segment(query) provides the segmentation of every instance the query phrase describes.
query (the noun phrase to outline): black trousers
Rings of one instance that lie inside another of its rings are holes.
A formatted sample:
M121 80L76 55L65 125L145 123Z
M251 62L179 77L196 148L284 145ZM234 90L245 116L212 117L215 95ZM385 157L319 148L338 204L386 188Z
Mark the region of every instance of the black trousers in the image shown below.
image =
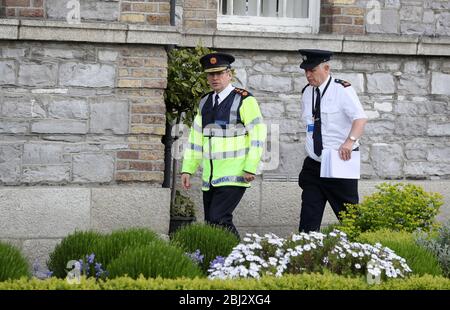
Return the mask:
M203 192L203 196L205 220L207 223L222 226L228 229L239 238L240 237L238 232L232 221L233 217L232 213L235 209L244 195L246 187L232 186L212 187L211 185L210 190Z
M319 231L325 207L327 201L329 202L335 215L340 220L339 212L345 210L344 203L357 204L359 200L358 191L358 179L320 178L320 163L307 156L303 164L302 170L299 175L299 186L303 189L302 196L302 203L299 228L299 232Z

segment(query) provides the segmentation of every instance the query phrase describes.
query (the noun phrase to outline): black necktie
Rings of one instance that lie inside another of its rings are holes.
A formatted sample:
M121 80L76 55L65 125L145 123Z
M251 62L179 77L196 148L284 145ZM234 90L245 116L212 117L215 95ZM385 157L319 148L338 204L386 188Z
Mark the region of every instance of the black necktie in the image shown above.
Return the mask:
M323 147L322 141L321 124L321 123L320 100L321 102L320 92L319 88L316 88L316 99L314 111L313 115L314 119L313 141L314 145L314 152L317 156L321 156Z
M216 111L217 111L219 104L219 96L217 93L215 96L215 100L213 108L214 113Z

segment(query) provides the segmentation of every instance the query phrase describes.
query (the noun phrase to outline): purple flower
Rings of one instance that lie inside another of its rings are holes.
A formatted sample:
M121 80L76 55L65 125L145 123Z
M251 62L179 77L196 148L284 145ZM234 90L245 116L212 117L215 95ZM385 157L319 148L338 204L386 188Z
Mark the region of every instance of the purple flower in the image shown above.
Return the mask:
M191 253L186 253L187 256L195 262L195 263L200 264L203 262L204 256L205 255L201 255L200 251L198 248L195 252Z
M88 264L92 264L94 263L95 255L93 252L91 255L87 256L87 260Z
M223 265L225 262L225 258L221 256L217 256L212 262L211 260L210 267L211 268L212 268L217 264Z

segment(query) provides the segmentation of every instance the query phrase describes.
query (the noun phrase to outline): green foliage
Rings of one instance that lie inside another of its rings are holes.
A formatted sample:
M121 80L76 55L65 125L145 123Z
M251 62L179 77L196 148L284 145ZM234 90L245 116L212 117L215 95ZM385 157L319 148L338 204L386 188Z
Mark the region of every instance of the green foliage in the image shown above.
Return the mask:
M415 239L413 234L404 231L400 232L395 232L387 230L379 230L381 231L363 233L356 238L358 242L373 244L380 243L384 246L388 247L398 255L406 259L407 263L412 270L413 274L423 275L428 274L438 276L442 276L442 271L436 258L432 253L416 243Z
M434 254L437 258L443 271L443 273L446 277L450 277L450 220L444 226L440 227L436 233L434 232L429 234L425 233L419 233L417 240L418 244L419 244L425 247Z
M95 231L78 231L67 236L58 244L50 255L50 259L47 263L49 270L53 271L53 276L60 278L65 278L67 275L67 271L73 269L68 267L67 268L68 261L75 260L85 259L86 255L89 255L93 253L98 253L101 246L101 242L104 242L105 236ZM97 261L101 263L98 259Z
M63 239L61 243L56 246L54 250L50 255L50 259L48 263L49 269L54 272L53 275L60 278L65 278L68 270L73 269L67 267L68 262L72 260L83 260L83 265L86 265L88 256L95 253L95 262L102 264L103 269L108 269L108 265L111 261L119 256L121 252L128 248L133 248L141 246L148 245L153 242L163 242L155 232L145 228L129 228L115 231L108 235L104 235L94 231L76 232ZM90 276L95 274L91 269Z
M0 290L268 290L366 290L370 289L375 290L450 290L450 279L428 275L424 276L412 276L408 278L385 281L378 285L368 285L363 278L349 278L329 273L327 274L314 274L286 275L282 277L264 277L258 280L254 279L222 280L211 280L204 278L189 279L185 278L173 279L152 278L148 279L141 277L135 280L128 277L122 277L104 281L95 281L95 279L87 279L83 277L80 284L70 284L64 279L51 278L46 280L30 279L11 280L0 283Z
M29 277L30 273L29 266L26 260L18 249L12 245L6 243L0 242L0 281L4 281L10 279L18 279L22 277Z
M131 228L129 229L124 229L115 231L105 237L100 244L97 254L97 261L99 262L108 269L108 266L111 261L119 256L124 249L129 248L133 248L148 245L152 242L158 241L163 242L160 238L158 234L148 229L144 228Z
M222 227L203 224L191 224L183 227L177 230L171 237L171 243L179 246L189 253L192 253L199 249L202 256L204 255L202 266L203 271L206 273L210 265L210 262L214 260L218 256L225 257L229 255L234 247L239 244L239 240L234 234Z
M200 100L202 95L209 91L209 87L206 76L203 72L199 59L204 55L214 51L199 45L195 48L180 48L171 50L168 55L168 84L165 93L165 101L168 121L172 122L177 119L181 119L181 114L185 112L184 123L190 126L196 113L196 108Z
M148 245L135 248L130 248L120 254L118 258L112 261L108 267L109 277L114 278L127 275L136 280L141 274L146 278L154 278L158 277L167 278L187 277L192 278L203 275L201 271L197 265L193 261L187 257L181 249L161 242L153 242Z
M176 191L175 200L173 205L171 208L170 213L171 217L179 216L184 217L194 217L195 215L195 205L191 198L183 195L178 190Z
M347 210L341 213L342 217L342 225L338 228L345 232L352 238L366 231L376 231L382 229L389 229L395 231L406 230L404 231L412 232L419 228L425 231L432 229L435 226L434 219L438 212L439 208L443 203L442 196L437 193L429 193L424 191L421 187L411 184L396 183L396 184L382 183L376 187L380 190L369 196L365 197L362 203L355 205L347 205Z

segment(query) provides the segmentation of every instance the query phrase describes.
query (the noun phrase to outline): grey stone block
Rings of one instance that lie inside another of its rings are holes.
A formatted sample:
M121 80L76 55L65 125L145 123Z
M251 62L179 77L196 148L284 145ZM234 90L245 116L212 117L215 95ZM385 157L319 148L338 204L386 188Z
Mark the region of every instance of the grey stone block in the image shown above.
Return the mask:
M248 84L250 88L260 90L272 92L291 92L292 88L291 78L287 77L268 75L251 75L248 80Z
M57 77L57 65L52 63L35 63L37 64L29 63L21 63L19 66L18 83L25 86L55 86Z
M386 9L381 11L381 16L380 23L366 23L366 29L368 33L380 33L384 34L389 33L395 34L399 33L399 25L400 21L398 11L394 9ZM367 22L367 17L366 20Z
M118 58L119 54L117 51L105 50L101 50L98 52L98 56L100 61L113 62Z
M0 144L0 183L16 183L20 180L21 166L21 162L22 148L20 144Z
M114 98L108 98L104 99L97 100L90 105L91 110L90 133L103 133L124 134L128 133L129 123L129 111L128 102L124 100L120 101Z
M15 84L15 65L14 61L10 60L5 60L7 61L2 60L1 62L0 60L0 72L3 72L0 76L0 85L9 84Z
M3 19L0 22L0 26L2 30L0 32L0 39L9 40L17 40L19 31L19 20L15 19L13 20Z
M114 168L114 159L111 155L107 154L81 154L73 156L73 181L79 183L92 183L97 182L99 183L110 182L113 180Z
M129 227L146 227L151 229L156 232L167 234L169 228L170 204L170 190L165 188L137 187L139 186L128 187L123 187L93 188L92 193L91 228L104 232L109 232L117 229Z
M53 144L45 143L25 143L23 153L23 164L63 164L63 157L62 159L64 145L60 144L52 143Z
M450 74L446 74L438 72L433 72L432 75L432 79L431 94L444 95L450 95L450 88L447 86L450 85Z
M400 135L411 136L409 137L425 135L427 131L427 117L401 116L397 118L396 125L395 134Z
M297 183L293 182L264 182L262 185L261 206L262 204L261 221L261 225L298 225L299 220L301 197L301 190Z
M11 189L0 189L0 203L2 206L2 215L0 218L0 235L4 238L20 238L24 239L39 238L62 238L77 229L81 230L85 230L89 228L90 208L90 190L81 188L17 188Z
M120 13L119 5L119 1L91 0L84 0L80 2L80 13L81 19L109 21L117 21ZM66 19L67 15L71 9L67 7L67 1L47 0L45 3L47 15L49 19Z
M50 133L83 134L87 133L87 125L85 121L65 120L41 120L35 122L31 124L31 131L34 133Z
M371 152L371 159L373 167L377 174L380 178L397 179L403 177L403 169L404 159L401 145L396 144L376 143L372 145Z
M53 97L49 100L48 107L49 118L66 119L88 119L88 106L86 98L65 98Z
M27 122L17 121L13 121L3 120L3 118L0 122L0 133L13 134L24 134L28 132L28 126L29 126Z
M392 74L386 73L375 73L371 74L367 74L367 90L369 93L380 94L390 94L395 92L395 83Z
M40 183L47 184L62 183L66 183L70 181L70 167L67 165L35 165L31 166L24 166L22 174L22 181L25 183Z
M64 86L98 87L113 87L115 80L115 67L110 65L102 64L89 64L77 63L72 62L60 65L60 84Z
M46 112L41 105L41 103L37 101L33 98L33 99L26 95L18 97L5 97L4 102L2 109L2 115L8 118L42 118L46 117Z

